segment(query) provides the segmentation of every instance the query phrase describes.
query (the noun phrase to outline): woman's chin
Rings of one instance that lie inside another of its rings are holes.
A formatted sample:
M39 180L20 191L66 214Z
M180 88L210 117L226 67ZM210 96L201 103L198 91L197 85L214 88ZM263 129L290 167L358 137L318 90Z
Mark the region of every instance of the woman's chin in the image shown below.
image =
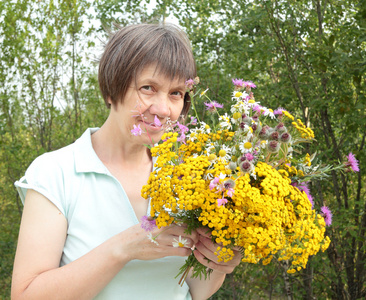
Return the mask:
M161 130L157 132L146 132L141 135L140 138L142 140L143 144L150 144L148 145L154 144L159 142L164 132L165 131Z

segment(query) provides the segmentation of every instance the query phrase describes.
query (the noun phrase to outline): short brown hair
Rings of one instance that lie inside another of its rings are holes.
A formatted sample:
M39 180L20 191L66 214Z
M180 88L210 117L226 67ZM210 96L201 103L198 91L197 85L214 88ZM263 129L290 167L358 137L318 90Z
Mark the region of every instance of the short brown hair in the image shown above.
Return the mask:
M157 71L173 80L175 78L187 80L196 76L196 66L189 40L184 32L176 26L169 24L160 25L156 24L139 24L137 25L132 25L122 28L117 26L119 30L112 34L106 45L102 56L99 65L98 79L101 92L107 107L110 107L108 100L109 98L114 105L118 102L122 102L129 86L143 68L152 64L157 64ZM184 98L185 102L182 114L186 115L189 109L190 103L190 99L187 92Z

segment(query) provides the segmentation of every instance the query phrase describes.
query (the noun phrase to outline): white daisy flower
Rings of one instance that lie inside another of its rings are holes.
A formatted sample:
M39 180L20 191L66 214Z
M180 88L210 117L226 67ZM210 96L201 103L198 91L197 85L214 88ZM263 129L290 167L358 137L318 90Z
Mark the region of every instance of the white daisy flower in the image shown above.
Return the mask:
M225 145L222 145L220 151L219 150L219 155L218 159L222 161L223 159L225 163L226 162L229 160L230 160L231 155L232 151L233 150L229 147Z
M206 133L207 134L211 132L211 129L209 125L204 122L201 121L200 123L201 125L199 129L200 129L202 133Z
M219 117L220 125L221 128L224 129L229 129L229 131L232 127L230 120L230 118L226 112L225 115Z
M200 97L204 96L209 89L208 87L207 89L202 92L201 92L199 97Z
M268 143L268 141L266 140L262 140L260 143L260 148L265 149Z
M254 147L253 143L248 140L246 140L239 144L239 148L240 150L243 154L246 153L253 152L253 145Z
M212 144L208 145L207 145L205 149L207 151L206 155L209 156L211 154L216 154L215 146Z
M188 247L188 240L179 236L179 237L178 241L177 239L174 239L172 243L173 247Z
M156 241L156 237L153 237L151 231L147 236L149 240L153 243L157 245L158 245L160 244Z
M262 108L264 109L263 114L264 116L268 116L272 119L276 118L275 117L275 116L272 110L269 109L265 107Z
M195 128L193 129L191 129L190 132L191 132L188 138L189 140L193 142L197 140L197 129Z
M207 180L212 180L214 178L212 174L210 173L206 173L203 177L204 180L209 181Z
M232 99L235 100L241 100L246 99L249 95L244 91L242 92L238 91L234 91L232 95Z
M236 104L231 107L231 111L232 113L236 112L240 112L242 114L247 114L248 116L251 107L250 107L246 101L238 101Z
M250 172L250 176L255 180L257 179L255 171L255 169L254 169Z

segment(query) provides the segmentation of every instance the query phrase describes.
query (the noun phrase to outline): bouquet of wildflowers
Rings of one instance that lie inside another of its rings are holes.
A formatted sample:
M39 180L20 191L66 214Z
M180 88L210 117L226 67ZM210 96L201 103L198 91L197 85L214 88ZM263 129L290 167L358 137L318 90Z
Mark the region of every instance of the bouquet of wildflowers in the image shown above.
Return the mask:
M142 190L142 196L151 202L151 214L147 220L152 220L160 228L174 223L187 225L188 232L199 227L205 227L211 234L213 241L220 245L215 253L220 261L230 261L233 257L232 247L241 247L243 262L269 264L273 258L290 261L290 266L286 272L292 273L306 267L309 256L314 255L320 250L325 251L331 241L325 234L325 226L331 224L332 213L325 205L319 212L315 210L307 184L311 179L324 177L329 170L350 168L357 172L357 161L353 155L349 155L348 163L333 167L329 166L311 165L315 155L298 151L302 143L311 142L314 138L313 131L283 108L272 110L263 106L255 100L252 90L256 86L251 82L235 79L230 112L220 115L217 110L223 105L209 99L204 92L195 94L208 100L205 104L209 110L217 116L217 125L212 127L191 117L190 128L177 122L171 125L170 130L163 135L161 143L151 149L152 156L157 156L156 169L151 173L148 183ZM182 280L187 276L189 270L193 267L193 276L207 275L209 271L191 254L181 268ZM175 245L183 246L185 241L179 240ZM191 89L195 81L190 80L187 84ZM151 241L156 242L155 237L150 236Z

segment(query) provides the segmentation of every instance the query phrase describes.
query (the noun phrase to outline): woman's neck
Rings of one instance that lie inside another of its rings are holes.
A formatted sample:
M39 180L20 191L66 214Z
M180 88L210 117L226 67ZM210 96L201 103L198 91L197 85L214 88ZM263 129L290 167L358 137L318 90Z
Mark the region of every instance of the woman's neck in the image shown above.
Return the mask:
M149 149L144 145L136 143L132 143L130 138L126 139L121 136L116 128L112 128L107 121L102 127L91 136L93 148L97 155L105 165L116 165L127 168L130 167L138 168L142 165L151 164L152 161Z

